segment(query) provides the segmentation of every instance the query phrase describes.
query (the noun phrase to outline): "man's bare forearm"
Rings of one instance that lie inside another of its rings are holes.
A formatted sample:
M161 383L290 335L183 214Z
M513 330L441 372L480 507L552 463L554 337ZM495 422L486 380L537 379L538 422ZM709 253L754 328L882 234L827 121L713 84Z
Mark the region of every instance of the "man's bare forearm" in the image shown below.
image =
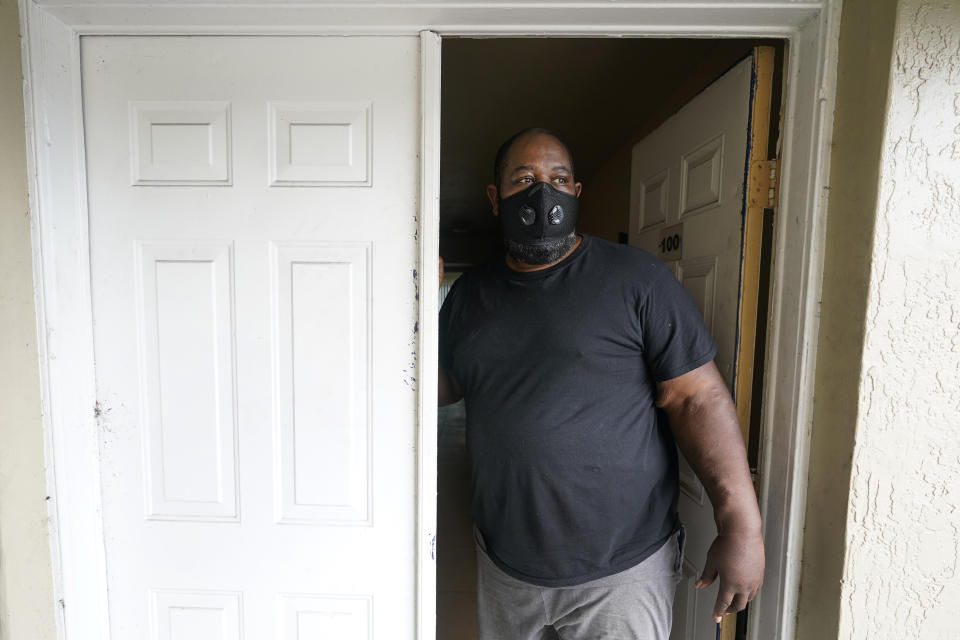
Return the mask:
M735 407L719 373L711 362L681 378L691 377L686 380L668 381L661 385L657 403L668 415L671 428L681 451L706 489L714 510L714 516L720 532L735 530L760 532L761 522Z

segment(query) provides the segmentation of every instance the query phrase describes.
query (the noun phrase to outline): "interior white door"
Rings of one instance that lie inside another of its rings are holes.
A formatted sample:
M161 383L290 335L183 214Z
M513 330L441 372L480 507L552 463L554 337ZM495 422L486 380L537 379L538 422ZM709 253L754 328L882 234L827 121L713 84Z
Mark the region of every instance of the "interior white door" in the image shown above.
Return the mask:
M115 639L182 640L414 638L415 610L415 370L419 85L419 49L417 37L202 37L83 37L81 45L98 404L102 463L103 521L109 592L109 625Z
M752 60L748 58L733 68L632 149L630 242L665 260L698 305L719 349L715 361L729 388L733 389L742 239L743 192L748 145ZM703 487L681 455L679 512L688 532L683 581L677 590L672 640L715 640L715 625L712 616L718 585L702 591L693 588L716 532L712 509Z

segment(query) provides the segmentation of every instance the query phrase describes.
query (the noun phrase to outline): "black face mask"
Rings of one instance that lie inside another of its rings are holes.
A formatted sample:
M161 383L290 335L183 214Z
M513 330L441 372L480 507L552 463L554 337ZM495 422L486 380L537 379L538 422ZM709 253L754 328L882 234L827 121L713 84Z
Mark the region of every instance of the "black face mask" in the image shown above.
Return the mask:
M578 211L578 197L556 189L546 182L537 182L524 190L504 198L500 198L498 207L501 227L505 240L527 245L539 245L553 242L565 238L575 231Z

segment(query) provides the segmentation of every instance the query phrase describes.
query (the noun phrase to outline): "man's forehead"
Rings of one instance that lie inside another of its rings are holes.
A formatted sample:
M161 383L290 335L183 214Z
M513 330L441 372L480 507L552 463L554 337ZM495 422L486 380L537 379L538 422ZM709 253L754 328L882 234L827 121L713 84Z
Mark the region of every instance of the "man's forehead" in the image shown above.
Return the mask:
M507 166L511 171L534 168L529 162L541 154L558 155L563 159L553 168L563 168L569 170L570 161L565 147L561 141L552 135L536 132L521 137L514 141L507 153Z

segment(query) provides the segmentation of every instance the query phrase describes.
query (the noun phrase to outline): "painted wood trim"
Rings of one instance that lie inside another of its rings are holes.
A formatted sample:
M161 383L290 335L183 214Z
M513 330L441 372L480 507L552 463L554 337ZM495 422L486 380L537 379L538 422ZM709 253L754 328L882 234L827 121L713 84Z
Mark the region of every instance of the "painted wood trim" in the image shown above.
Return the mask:
M58 638L65 637L65 625L63 615L63 595L62 582L59 578L63 572L59 522L55 489L56 483L53 430L50 426L52 389L49 368L45 366L48 361L48 343L45 329L48 325L44 288L45 281L41 242L40 218L36 215L40 186L38 175L38 166L41 161L41 148L37 133L35 101L37 97L32 80L35 75L35 54L37 38L29 38L30 29L40 29L27 15L32 9L25 0L20 0L18 4L20 33L22 37L21 63L22 67L27 185L30 210L31 257L36 318L42 429L42 442L45 465L45 486L48 494L46 504L49 552L51 557L52 589L55 603L54 622Z
M603 0L511 2L404 1L305 3L234 2L214 3L189 0L173 3L40 0L40 5L54 17L86 34L150 33L157 34L213 33L248 34L391 34L416 35L425 28L446 35L536 35L549 34L580 35L602 34L685 35L764 36L788 35L817 15L824 5L823 0L697 0L673 3L660 0L637 0L620 3Z
M773 273L768 327L766 372L763 396L759 499L763 519L767 561L764 587L752 605L748 636L749 640L794 639L800 580L814 379L819 322L819 299L822 282L832 132L835 99L841 0L830 0L818 19L803 26L790 41L788 71L786 75L778 211L774 234Z
M417 385L419 401L418 450L418 486L417 497L418 519L417 580L417 639L434 640L436 633L436 549L437 514L437 403L439 284L439 224L441 83L441 38L432 31L422 31L420 35L421 57L420 79L421 89L421 123L419 243L419 330L417 334Z
M99 457L99 433L95 415L96 404L85 163L80 82L79 33L28 0L21 0L20 12L23 17L23 42L26 126L29 158L28 185L30 200L37 319L51 551L57 627L59 638L109 638L106 561L102 526Z

